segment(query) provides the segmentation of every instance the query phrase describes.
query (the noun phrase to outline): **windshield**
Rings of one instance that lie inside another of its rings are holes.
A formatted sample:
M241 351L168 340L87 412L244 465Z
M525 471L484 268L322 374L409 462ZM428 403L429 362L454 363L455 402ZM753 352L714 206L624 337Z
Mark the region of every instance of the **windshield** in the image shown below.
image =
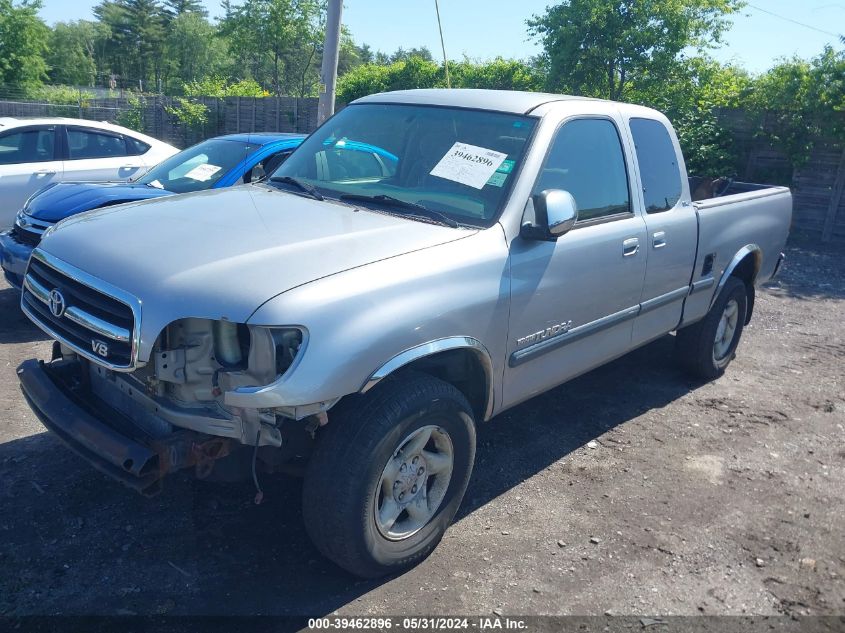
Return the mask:
M153 168L138 179L137 183L155 187L176 193L194 192L211 188L214 184L247 156L260 146L240 141L212 139L200 143L174 155Z
M525 116L455 108L407 105L361 104L347 107L311 135L274 174L273 178L293 178L312 187L324 197L354 199L363 205L369 197L383 207L392 198L437 212L463 224L489 226L494 222L527 147L537 119ZM404 213L414 214L409 206Z

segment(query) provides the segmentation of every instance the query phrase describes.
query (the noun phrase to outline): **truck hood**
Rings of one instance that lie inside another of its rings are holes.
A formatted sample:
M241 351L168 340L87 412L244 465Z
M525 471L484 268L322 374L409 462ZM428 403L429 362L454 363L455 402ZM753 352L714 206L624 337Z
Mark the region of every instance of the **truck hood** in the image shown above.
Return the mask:
M143 200L173 195L171 192L144 185L137 185L122 183L83 182L65 182L49 186L31 199L25 213L36 219L51 222L56 222L78 213L117 203Z
M341 203L317 201L263 185L256 185L190 194L96 210L69 218L41 242L40 249L141 299L145 334L150 337L149 326L163 327L173 320L186 317L223 318L244 323L261 304L280 293L317 279L380 260L467 237L477 231L434 225L356 208Z

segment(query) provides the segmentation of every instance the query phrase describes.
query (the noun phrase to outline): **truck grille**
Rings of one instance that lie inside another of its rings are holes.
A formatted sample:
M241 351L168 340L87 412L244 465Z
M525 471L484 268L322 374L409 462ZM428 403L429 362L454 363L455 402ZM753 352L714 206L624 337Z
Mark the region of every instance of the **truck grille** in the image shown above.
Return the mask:
M79 276L60 271L59 267L47 263L47 256L37 249L31 258L24 280L21 307L32 320L50 335L72 348L81 355L97 363L113 369L131 369L133 362L136 321L136 313L129 304L79 280Z

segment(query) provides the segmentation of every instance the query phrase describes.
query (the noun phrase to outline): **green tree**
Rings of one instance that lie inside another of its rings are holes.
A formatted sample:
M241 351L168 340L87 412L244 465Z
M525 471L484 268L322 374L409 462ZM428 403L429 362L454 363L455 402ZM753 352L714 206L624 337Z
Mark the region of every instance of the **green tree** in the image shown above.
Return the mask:
M417 57L426 61L433 61L433 57L431 52L427 47L424 46L420 47L413 47L406 50L400 47L390 56L390 62L394 62L398 61L407 60L413 57Z
M103 53L109 60L110 71L120 76L122 85L127 87L156 88L162 73L163 47L166 33L165 29L166 15L159 0L104 0L94 8L95 15L108 28L102 32L108 37ZM154 85L148 85L151 79Z
M661 73L659 80L648 75L640 78L636 85L629 85L623 96L624 100L652 107L665 113L671 120L678 134L689 172L696 175L709 176L734 176L740 173L744 157L742 148L736 144L736 136L721 123L720 112L724 109L740 107L748 93L752 80L744 70L730 65L722 65L709 58L701 56L684 59L671 68L669 74Z
M325 2L321 0L245 0L243 4L237 6L229 5L221 24L222 32L229 37L230 49L238 67L246 70L247 74L261 83L269 84L273 93L279 96L297 89L301 92L307 89L309 73L313 78L322 38L322 28L325 12Z
M830 138L845 146L845 51L837 51L828 45L820 55L808 61L796 57L779 63L755 81L746 105L760 133L785 152L790 158L794 167L800 167L808 160L815 143L821 138Z
M170 93L177 91L184 84L198 80L208 76L214 76L228 73L231 63L228 51L228 42L207 19L198 12L182 12L170 21L163 48L163 70L164 84Z
M47 76L47 64L44 58L48 48L49 29L37 15L42 5L40 0L24 0L17 4L10 0L0 0L0 86L6 86L25 91L37 89Z
M717 44L729 23L725 17L744 6L744 0L566 0L549 8L544 15L534 17L528 21L530 35L540 40L544 50L542 59L547 71L547 87L552 90L619 100L628 84L645 75L655 78L670 75L684 50L690 47L702 49Z
M207 17L208 13L200 0L164 0L165 7L164 12L170 17L174 18L188 14L195 14L203 17Z
M49 52L46 59L49 67L49 76L52 83L61 84L93 86L96 78L97 69L95 59L95 53L97 37L97 28L94 22L81 20L74 22L60 22L55 25L50 35L49 46Z

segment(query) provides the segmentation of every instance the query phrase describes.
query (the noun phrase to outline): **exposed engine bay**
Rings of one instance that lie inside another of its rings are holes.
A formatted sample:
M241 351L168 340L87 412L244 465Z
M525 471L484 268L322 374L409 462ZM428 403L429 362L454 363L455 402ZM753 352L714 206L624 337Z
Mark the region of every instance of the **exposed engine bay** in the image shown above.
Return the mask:
M303 344L303 332L294 328L268 328L201 319L190 318L177 321L168 326L156 342L149 363L130 373L115 372L78 357L71 349L60 346L61 360L81 364L85 386L103 404L126 417L141 433L160 456L157 467L162 473L196 465L196 476L203 478L211 475L217 460L228 457L225 479L249 477L251 460L253 478L257 460L262 471L280 470L284 464L307 452L307 445L317 427L326 422L326 414L308 416L298 421L278 410L240 407L225 405L225 392L239 388L271 384L292 367Z

